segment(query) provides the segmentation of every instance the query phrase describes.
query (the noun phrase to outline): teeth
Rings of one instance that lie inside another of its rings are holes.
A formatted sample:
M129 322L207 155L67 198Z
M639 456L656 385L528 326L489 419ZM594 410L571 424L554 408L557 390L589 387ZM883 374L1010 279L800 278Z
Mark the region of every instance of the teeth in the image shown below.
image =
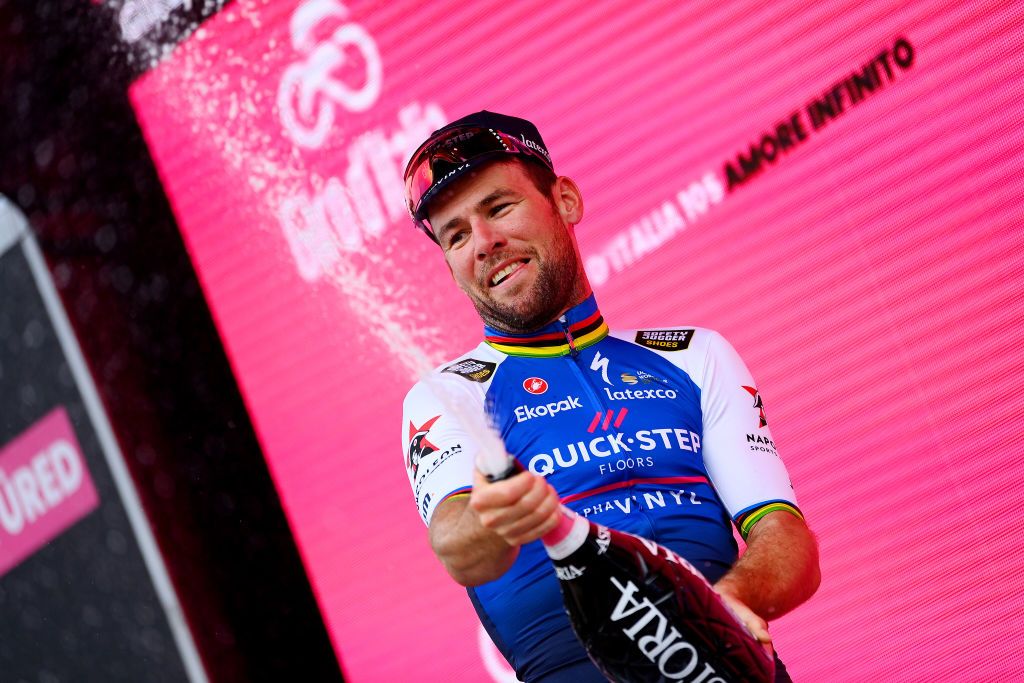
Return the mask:
M493 276L491 280L493 287L499 283L521 265L521 262L517 262L507 266Z

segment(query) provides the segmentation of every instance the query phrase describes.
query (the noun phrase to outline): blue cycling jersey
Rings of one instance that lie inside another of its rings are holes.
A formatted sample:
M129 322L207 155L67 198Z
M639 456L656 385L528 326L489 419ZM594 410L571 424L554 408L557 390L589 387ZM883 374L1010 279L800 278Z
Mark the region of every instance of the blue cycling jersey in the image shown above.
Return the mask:
M531 471L546 477L568 507L601 524L655 540L685 557L714 583L737 559L733 522L744 536L758 519L776 509L800 515L786 469L775 450L760 396L742 360L720 334L700 328L671 328L610 332L592 296L551 324L529 335L513 335L485 327L485 341L474 350L442 366L410 390L404 405L403 442L407 469L419 512L427 525L439 504L471 491L476 447L474 438L436 396L442 390L463 408L485 414L502 436L509 452ZM556 579L540 541L524 545L512 567L501 578L468 591L484 627L523 681L536 680L587 658L568 624Z

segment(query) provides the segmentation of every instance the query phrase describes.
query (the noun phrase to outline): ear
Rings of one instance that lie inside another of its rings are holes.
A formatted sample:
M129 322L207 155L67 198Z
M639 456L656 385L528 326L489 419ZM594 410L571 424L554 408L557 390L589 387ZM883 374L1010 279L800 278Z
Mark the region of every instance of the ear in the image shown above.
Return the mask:
M573 180L565 176L559 176L553 186L552 192L555 205L563 219L568 223L572 225L580 223L583 217L584 209L582 195L578 187Z

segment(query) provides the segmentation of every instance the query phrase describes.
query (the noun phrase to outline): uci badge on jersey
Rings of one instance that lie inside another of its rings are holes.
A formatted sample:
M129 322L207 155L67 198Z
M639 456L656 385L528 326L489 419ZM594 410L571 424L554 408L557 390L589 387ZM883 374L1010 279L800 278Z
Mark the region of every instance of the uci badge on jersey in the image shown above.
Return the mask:
M681 330L641 330L636 333L635 342L640 345L657 350L666 351L675 351L687 349L695 331L694 329L683 329Z
M450 372L461 376L471 381L483 383L492 375L496 368L496 363L487 361L482 361L471 358L466 358L444 368L441 372Z

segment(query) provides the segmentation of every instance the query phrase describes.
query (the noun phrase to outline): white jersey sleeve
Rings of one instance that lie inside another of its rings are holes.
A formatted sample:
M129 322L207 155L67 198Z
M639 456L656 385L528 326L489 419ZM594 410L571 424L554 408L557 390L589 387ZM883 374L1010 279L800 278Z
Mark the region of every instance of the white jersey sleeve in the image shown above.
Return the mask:
M417 508L424 522L429 525L433 512L441 502L454 496L467 494L472 490L474 464L477 447L474 441L451 414L447 412L429 384L421 381L410 390L403 404L402 438L405 463ZM442 383L449 400L458 400L469 409L483 410L483 392L475 385L451 374L434 373L432 381Z
M701 378L694 377L701 387L701 407L703 418L703 453L705 465L713 484L744 538L758 520L771 511L786 510L800 516L793 487L785 466L775 449L762 400L751 374L738 354L722 336L710 330L701 330L706 345Z

